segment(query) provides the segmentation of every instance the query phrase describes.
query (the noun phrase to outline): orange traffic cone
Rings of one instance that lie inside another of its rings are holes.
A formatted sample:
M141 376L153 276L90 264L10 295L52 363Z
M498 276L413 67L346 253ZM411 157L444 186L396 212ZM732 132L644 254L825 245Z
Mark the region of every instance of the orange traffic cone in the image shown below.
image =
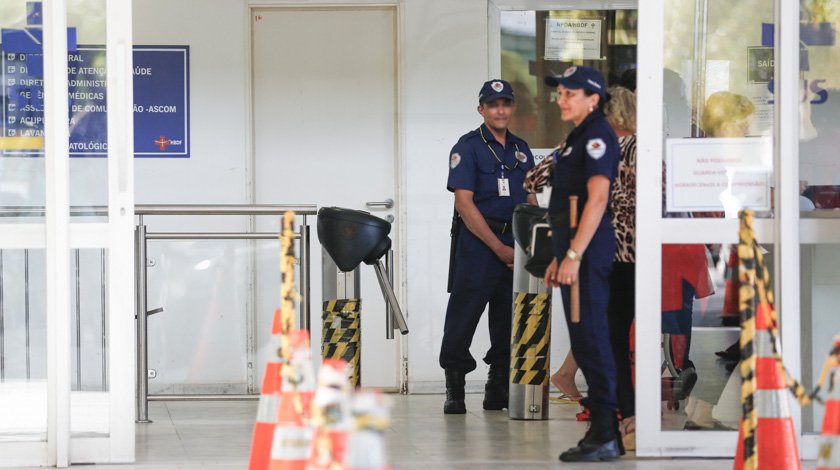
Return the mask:
M822 433L821 442L819 450L817 470L840 470L840 368L835 367L832 373L832 378L828 396L826 400L821 435Z
M837 354L840 350L840 333L834 337L833 349L826 366L831 368L828 393L825 403L821 442L819 450L817 470L840 470L840 366L837 361Z
M312 434L310 409L314 391L314 378L308 330L293 330L286 336L283 346L287 363L283 364L280 401L277 409L276 422L271 448L270 470L305 470L310 457Z
M779 365L774 358L770 332L771 323L769 310L773 307L760 303L756 310L755 326L756 330L754 341L756 360L755 376L757 389L754 395L755 405L758 415L758 423L755 433L758 457L758 468L795 470L801 469L794 428L790 412L787 384ZM742 418L739 428L739 434L734 469L744 469L744 446L743 440L745 423ZM778 342L775 347L780 350Z
M353 390L349 379L350 375L348 363L341 359L325 359L321 367L318 379L318 388L312 403L312 417L313 431L311 456L307 469L314 470L330 470L343 467L347 436L350 426L350 398Z
M347 449L345 455L345 470L389 470L383 433L388 428L390 400L378 390L370 389L357 390L352 401L351 411L353 416L353 428L348 438Z
M736 325L739 317L739 295L740 284L738 270L739 259L736 247L732 246L726 263L725 278L724 303L721 318L730 318Z
M254 429L249 465L249 470L264 470L269 468L272 443L280 400L282 381L281 373L282 367L279 354L280 340L281 310L277 309L274 315L271 333L271 350L278 352L267 362L262 386L256 422Z

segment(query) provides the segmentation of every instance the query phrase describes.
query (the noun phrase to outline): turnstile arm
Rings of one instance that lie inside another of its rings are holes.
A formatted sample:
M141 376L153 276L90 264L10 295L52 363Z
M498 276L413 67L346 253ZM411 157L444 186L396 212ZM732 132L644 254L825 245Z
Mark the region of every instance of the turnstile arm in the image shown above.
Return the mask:
M392 287L388 279L385 268L381 260L377 260L376 264L373 264L382 292L391 308L391 313L402 335L406 335L409 331L404 317Z

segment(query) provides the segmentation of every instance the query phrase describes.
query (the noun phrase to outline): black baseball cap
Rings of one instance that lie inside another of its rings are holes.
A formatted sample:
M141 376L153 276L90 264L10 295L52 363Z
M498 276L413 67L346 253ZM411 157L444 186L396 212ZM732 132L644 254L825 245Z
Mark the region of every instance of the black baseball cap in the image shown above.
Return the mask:
M501 98L508 99L513 101L514 99L513 89L509 82L499 79L491 80L484 83L479 93L479 103L488 103Z
M607 94L604 78L601 72L593 68L584 66L571 66L561 75L548 75L544 80L547 85L553 87L561 85L569 89L585 89L598 94L605 99Z

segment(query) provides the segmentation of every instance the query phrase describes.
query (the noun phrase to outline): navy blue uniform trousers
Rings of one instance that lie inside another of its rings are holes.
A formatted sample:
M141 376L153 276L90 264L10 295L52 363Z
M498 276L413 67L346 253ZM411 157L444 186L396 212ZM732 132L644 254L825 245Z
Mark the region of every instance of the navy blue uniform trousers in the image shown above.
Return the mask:
M589 395L582 402L586 407L613 410L617 409L616 386L616 369L610 339L610 331L607 313L609 298L609 281L615 250L615 242L612 230L599 229L594 236L581 261L579 273L580 305L580 323L571 323L570 286L561 285L562 299L570 337L572 353L587 382Z
M441 368L452 369L467 373L476 369L476 362L469 350L480 318L485 308L489 303L489 313L488 322L491 346L484 358L485 364L510 366L510 354L513 274L511 270L479 239L461 223L459 237L455 255L455 268L453 284L446 313L444 331L439 360ZM513 246L512 234L508 233L503 235L496 235L506 245Z

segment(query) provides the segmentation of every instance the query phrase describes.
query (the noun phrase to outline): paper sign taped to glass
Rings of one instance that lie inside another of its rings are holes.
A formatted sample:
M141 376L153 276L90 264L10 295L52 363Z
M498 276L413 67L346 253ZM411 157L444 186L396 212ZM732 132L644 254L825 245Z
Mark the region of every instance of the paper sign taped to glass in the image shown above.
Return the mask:
M739 210L749 208L758 211L771 210L770 190L773 172L773 153L772 140L768 137L671 139L666 140L666 212L725 211L727 217L736 217Z
M602 60L601 37L602 19L552 18L547 18L546 23L546 32L544 56L546 60Z

